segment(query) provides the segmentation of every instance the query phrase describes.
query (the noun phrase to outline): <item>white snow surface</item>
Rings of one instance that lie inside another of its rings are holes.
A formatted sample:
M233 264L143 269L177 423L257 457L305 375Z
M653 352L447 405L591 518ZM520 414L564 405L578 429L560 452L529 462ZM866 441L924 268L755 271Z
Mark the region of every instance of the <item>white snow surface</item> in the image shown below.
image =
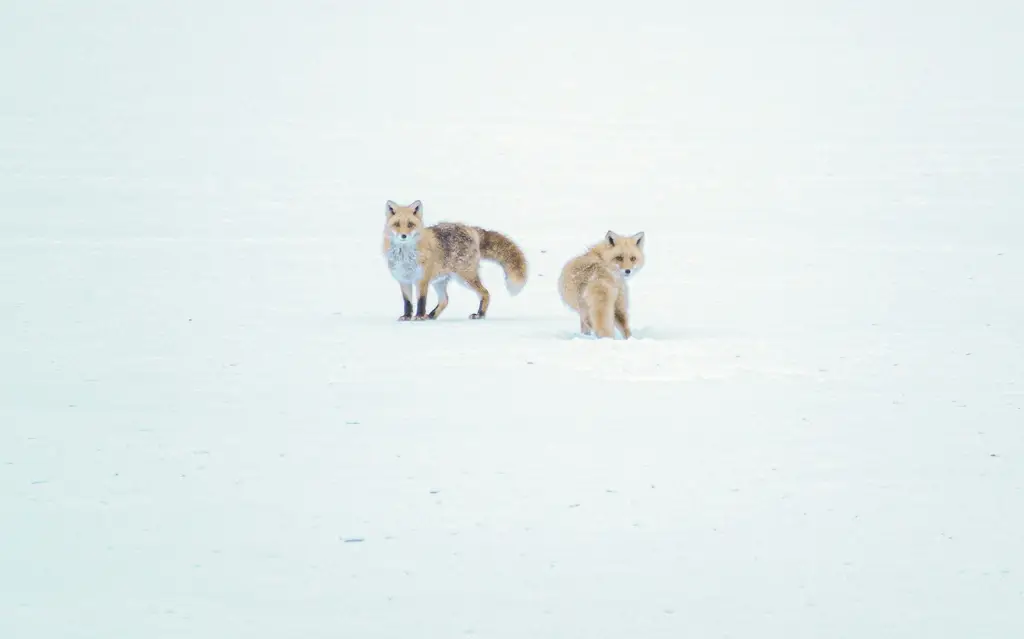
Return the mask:
M1024 636L1024 55L1021 3L739 2L81 2L8 0L0 8L0 632L3 639L358 638L1011 638ZM503 231L522 244L530 262L530 281L518 297L507 294L497 265L482 268L493 297L488 319L471 322L476 296L454 285L448 312L438 322L398 323L402 299L380 252L385 200L423 200L427 222L461 221ZM633 340L600 340L577 336L578 320L557 298L560 265L609 230L647 233L647 266L631 283Z

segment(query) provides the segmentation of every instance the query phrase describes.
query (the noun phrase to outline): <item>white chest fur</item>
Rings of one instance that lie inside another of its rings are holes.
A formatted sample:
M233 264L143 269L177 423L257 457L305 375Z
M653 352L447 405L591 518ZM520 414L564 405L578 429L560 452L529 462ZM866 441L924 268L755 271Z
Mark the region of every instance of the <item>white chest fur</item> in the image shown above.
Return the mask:
M387 254L388 265L392 275L397 281L404 283L412 283L418 280L422 275L422 270L418 262L418 254L414 243L402 244L396 242L391 244Z

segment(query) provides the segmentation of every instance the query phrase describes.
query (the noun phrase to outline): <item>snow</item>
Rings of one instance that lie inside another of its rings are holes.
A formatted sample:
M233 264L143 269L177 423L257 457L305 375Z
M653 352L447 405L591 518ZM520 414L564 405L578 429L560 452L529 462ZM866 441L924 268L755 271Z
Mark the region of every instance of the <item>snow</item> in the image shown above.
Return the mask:
M0 11L0 252L0 638L204 637L644 637L1024 637L1024 308L1024 81L1017 6L887 3L626 3L95 3L72 5L14 0ZM384 202L423 199L426 221L456 220L501 230L523 245L532 277L518 297L507 294L497 265L482 268L493 299L487 320L470 321L477 297L459 286L437 322L399 323L402 299L379 251ZM631 283L632 341L577 336L578 320L558 299L555 283L561 264L609 231L647 233L647 266Z

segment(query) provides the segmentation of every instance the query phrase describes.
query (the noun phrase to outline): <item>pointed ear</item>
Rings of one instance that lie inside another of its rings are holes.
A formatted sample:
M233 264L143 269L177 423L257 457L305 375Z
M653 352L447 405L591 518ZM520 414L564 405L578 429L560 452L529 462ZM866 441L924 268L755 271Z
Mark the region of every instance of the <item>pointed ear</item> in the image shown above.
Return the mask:
M420 200L415 200L410 206L414 215L418 216L422 216L422 204Z
M605 238L607 242L608 242L610 246L615 246L616 241L619 236L615 233L613 231L609 230L606 234Z
M642 248L644 240L645 234L644 232L640 232L632 236L633 241L634 240L637 247Z
M394 202L389 199L386 203L386 216L393 216L396 212L396 208L399 206Z

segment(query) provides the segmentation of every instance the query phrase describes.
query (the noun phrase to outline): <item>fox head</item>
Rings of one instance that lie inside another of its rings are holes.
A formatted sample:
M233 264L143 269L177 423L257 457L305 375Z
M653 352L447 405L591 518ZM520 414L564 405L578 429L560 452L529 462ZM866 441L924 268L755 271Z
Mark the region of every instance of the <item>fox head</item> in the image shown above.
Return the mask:
M599 255L603 261L626 278L634 276L644 267L645 233L641 232L631 236L622 236L610 230L606 233L605 240L595 247Z
M423 207L419 199L407 206L401 206L388 199L386 204L385 223L385 232L389 234L392 242L399 243L415 242L418 238L423 225L422 213Z

